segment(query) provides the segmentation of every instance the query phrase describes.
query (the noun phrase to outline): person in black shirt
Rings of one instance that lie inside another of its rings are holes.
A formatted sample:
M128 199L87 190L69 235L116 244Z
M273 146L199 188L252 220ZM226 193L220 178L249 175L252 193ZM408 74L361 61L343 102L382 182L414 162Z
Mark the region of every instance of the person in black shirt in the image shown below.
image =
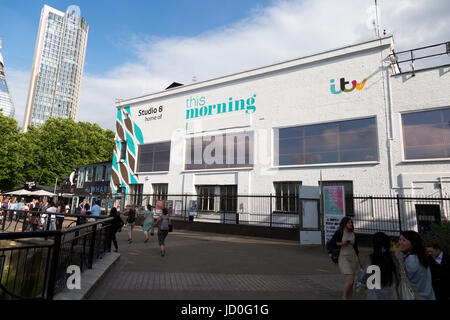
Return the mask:
M450 255L442 251L440 245L435 242L428 242L425 246L429 261L432 278L432 284L434 292L435 292L436 300L442 300L446 301L450 299Z

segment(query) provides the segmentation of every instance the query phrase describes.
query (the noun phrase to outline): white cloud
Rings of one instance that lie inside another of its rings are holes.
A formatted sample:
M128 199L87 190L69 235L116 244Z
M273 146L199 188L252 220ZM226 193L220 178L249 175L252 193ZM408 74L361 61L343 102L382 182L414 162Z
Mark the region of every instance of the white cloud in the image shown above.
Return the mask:
M155 38L153 34L144 39L135 37L129 47L137 54L137 61L122 66L109 71L105 76L98 76L86 73L83 80L78 120L96 122L105 128L114 129L116 115L114 105L115 98L129 98L162 90L173 81L190 84L193 75L200 81L295 58L312 53L344 46L373 38L374 32L371 26L374 0L357 1L349 0L305 0L303 1L278 1L269 7L255 9L249 17L232 25L214 29L194 37ZM434 43L448 41L450 37L448 17L450 10L450 2L446 0L425 1L421 0L404 0L396 1L380 0L381 27L394 34L397 49L409 49ZM11 86L18 85L15 95L16 101L21 101L22 86L10 75Z

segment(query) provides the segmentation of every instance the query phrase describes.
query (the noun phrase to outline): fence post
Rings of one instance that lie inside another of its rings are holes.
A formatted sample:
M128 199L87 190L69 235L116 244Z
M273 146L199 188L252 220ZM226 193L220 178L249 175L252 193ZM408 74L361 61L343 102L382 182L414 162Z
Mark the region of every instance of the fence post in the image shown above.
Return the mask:
M47 299L52 300L54 296L56 283L56 279L58 270L58 266L60 250L61 246L62 233L59 231L55 236L54 240L53 251L51 261L48 288L47 295Z
M399 229L400 234L402 231L401 213L400 198L399 194L398 193L397 196L397 205L398 215Z
M185 194L184 197L184 220L186 223L187 219L187 213L188 215L187 208L187 194Z
M2 211L3 218L2 221L2 231L6 230L5 229L5 225L8 213L7 210L6 210Z
M270 192L270 227L272 227L273 212L272 205L272 195Z
M97 224L93 225L92 235L92 239L90 244L90 248L88 260L88 268L92 270L93 262L95 247L96 238L97 228Z

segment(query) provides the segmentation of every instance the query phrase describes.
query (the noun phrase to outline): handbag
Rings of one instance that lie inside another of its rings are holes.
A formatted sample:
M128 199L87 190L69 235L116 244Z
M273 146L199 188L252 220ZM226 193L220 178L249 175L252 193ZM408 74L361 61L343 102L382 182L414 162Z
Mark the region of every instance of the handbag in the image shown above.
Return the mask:
M397 288L397 293L400 301L401 300L418 300L418 294L417 287L408 279L403 263L397 255L395 255L397 263L396 262L398 272L400 277L399 282Z
M333 247L329 241L326 246L328 253L329 256L333 262L333 263L337 264L338 262L340 252L340 248Z

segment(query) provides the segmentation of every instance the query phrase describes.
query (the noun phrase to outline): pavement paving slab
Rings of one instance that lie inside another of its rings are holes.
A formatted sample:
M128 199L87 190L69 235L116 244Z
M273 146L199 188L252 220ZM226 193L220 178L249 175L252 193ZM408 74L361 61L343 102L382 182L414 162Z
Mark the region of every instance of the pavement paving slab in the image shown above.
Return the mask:
M89 299L94 300L257 300L340 300L345 279L339 272L337 265L333 264L329 258L325 249L320 246L302 246L296 241L279 240L178 230L169 234L166 240L166 256L161 258L156 233L148 243L144 243L145 238L140 228L135 228L133 235L133 242L128 244L126 231L117 234L120 258L90 294ZM362 259L370 252L367 248L360 248ZM355 299L362 299L356 295Z

